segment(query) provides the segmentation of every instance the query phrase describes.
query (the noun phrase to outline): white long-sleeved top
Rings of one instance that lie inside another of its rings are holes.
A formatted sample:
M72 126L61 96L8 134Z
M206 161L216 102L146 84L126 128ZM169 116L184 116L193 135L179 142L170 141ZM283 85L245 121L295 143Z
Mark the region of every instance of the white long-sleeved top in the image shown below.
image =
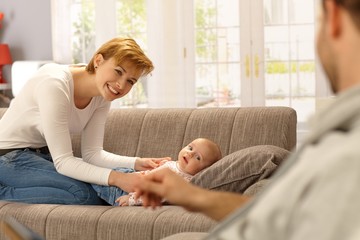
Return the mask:
M69 177L83 181L103 185L108 185L108 179L111 169L118 167L124 167L133 168L136 158L121 156L104 151L103 146L104 129L107 114L110 108L110 102L106 101L100 96L94 97L86 108L78 109L74 103L74 87L72 75L68 65L61 65L52 63L42 66L36 74L29 79L20 92L12 101L8 109L0 121L0 149L23 148L27 147L36 148L48 146L55 166L58 172ZM81 133L81 148L82 158L74 157L71 142L71 133Z

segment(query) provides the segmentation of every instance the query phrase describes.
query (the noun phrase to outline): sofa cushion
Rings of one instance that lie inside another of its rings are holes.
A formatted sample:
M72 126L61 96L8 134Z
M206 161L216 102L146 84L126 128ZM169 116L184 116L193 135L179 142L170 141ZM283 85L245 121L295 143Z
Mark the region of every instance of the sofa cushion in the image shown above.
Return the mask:
M201 187L214 190L227 191L242 193L249 187L260 180L265 179L271 176L277 168L289 154L289 151L282 148L270 145L259 145L257 146L249 147L235 152L226 156L208 168L200 172L191 179L191 183L192 183Z

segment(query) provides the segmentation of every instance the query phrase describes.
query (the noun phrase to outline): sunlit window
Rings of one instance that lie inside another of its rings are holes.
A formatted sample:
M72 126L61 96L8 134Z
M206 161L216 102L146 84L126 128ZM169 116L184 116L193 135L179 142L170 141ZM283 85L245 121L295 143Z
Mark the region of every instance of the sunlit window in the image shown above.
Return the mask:
M195 62L196 68L196 95L197 105L206 107L217 106L240 106L240 74L239 23L239 5L238 0L216 1L218 0L195 0L195 39L196 57Z
M95 50L95 19L94 0L73 0L71 7L71 13L72 35L71 41L72 45L72 63L88 63L92 56Z
M96 50L95 41L96 37L95 26L96 17L95 4L95 0L73 0L71 5L72 39L71 37L72 47L72 63L88 63ZM145 0L116 0L116 9L109 9L109 11L116 11L116 22L114 25L116 28L116 36L133 38L142 48L145 52L147 47L146 34L146 15ZM113 107L139 107L146 106L147 101L146 86L146 81L142 78L133 88L128 95L111 103Z
M194 0L186 3L193 7L193 21L190 26L185 26L184 31L190 31L193 36L192 49L194 60L174 54L174 58L183 58L175 62L183 64L182 60L193 67L191 72L195 78L195 96L191 95L193 102L199 107L221 107L263 105L270 106L291 106L297 111L299 122L306 121L307 117L315 111L316 89L314 42L314 0L267 0L261 1L243 0ZM116 36L134 38L145 51L149 50L160 49L158 58L162 58L161 54L166 54L167 49L148 45L148 34L150 29L153 34L159 26L149 26L147 19L147 6L151 6L153 11L159 2L151 0L110 0L114 7L104 10L115 15L113 25L105 27L112 27ZM98 0L71 0L72 36L71 40L73 59L73 63L88 62L95 49L97 33L95 27L97 21L101 20L101 16L96 15ZM113 107L148 107L148 94L147 81L141 80L127 96L113 103ZM179 9L177 14L192 14ZM165 18L166 13L159 11L165 16L159 16L159 20ZM179 2L175 1L171 3L179 7ZM180 38L177 47L182 48ZM168 76L171 81L179 81ZM258 18L260 23L253 24ZM174 87L182 84L174 83ZM171 24L177 23L172 19ZM158 97L151 95L152 99ZM156 45L156 40L151 42ZM260 75L257 70L261 69Z
M146 30L147 26L146 21L146 0L116 0L116 32L117 36L122 37L127 37L132 38L140 45L142 49L146 52L147 46L147 39ZM141 79L134 86L132 90L124 97L113 102L112 105L114 107L147 107L147 96L146 79Z
M305 121L309 115L315 111L315 66L314 43L314 5L313 0L264 0L264 7L265 55L265 63L266 105L271 106L289 106L297 109L299 121Z

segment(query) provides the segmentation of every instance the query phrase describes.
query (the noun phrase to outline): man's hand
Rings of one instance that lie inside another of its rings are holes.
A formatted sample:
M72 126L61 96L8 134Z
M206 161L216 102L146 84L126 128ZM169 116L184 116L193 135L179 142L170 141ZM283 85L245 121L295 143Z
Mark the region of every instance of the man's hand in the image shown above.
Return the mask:
M136 196L139 197L141 196L145 207L149 207L156 208L157 206L161 206L163 199L173 204L180 205L192 211L198 210L192 206L193 200L188 200L197 195L198 191L202 191L203 190L192 185L187 182L181 177L169 169L166 168L149 174L144 176L144 177L135 188L136 188Z
M222 192L212 191L200 188L189 183L169 169L165 168L158 171L155 171L143 177L136 185L136 196L142 198L143 202L143 206L155 208L161 205L163 199L172 204L179 205L190 211L196 212L200 212L216 220L221 220L241 206L249 200L249 198L240 194L227 192Z

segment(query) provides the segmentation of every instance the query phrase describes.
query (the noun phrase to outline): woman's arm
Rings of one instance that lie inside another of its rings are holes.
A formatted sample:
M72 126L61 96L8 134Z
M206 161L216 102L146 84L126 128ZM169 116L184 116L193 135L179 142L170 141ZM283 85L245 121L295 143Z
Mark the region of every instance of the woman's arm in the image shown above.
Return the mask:
M90 119L82 133L81 148L83 159L87 162L93 164L97 166L105 167L111 169L118 167L123 167L132 168L136 170L150 170L157 167L161 161L168 160L171 159L167 157L163 158L143 158L123 156L105 151L103 148L105 125L110 105L107 103L99 103L100 107L97 108Z
M69 125L69 112L71 108L70 94L69 87L66 82L60 79L52 78L54 79L44 78L44 80L38 82L34 89L36 89L33 94L39 109L40 129L34 129L33 132L38 131L45 139L46 143L49 148L52 157L57 171L62 174L69 177L86 182L104 185L107 185L109 176L111 169L108 169L90 164L79 158L74 157L72 147ZM30 125L29 129L32 130Z
M103 167L111 169L118 167L134 168L137 157L132 157L122 156L108 152L103 149L104 136L106 119L111 105L107 102L98 102L93 104L96 104L96 109L89 120L81 135L81 150L82 156L85 161L94 165ZM100 101L100 99L93 99L93 101Z

